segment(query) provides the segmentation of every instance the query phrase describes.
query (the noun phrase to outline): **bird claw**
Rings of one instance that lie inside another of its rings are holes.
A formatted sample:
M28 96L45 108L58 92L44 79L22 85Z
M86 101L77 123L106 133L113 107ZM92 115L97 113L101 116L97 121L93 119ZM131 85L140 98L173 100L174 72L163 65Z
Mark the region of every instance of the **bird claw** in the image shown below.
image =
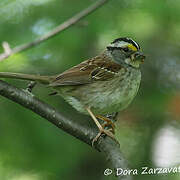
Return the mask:
M95 138L92 140L92 147L94 147L94 143L99 139L101 135L106 135L110 137L114 140L117 141L114 136L114 134L109 130L111 129L107 130L106 130L102 127L103 128L99 129L99 131Z

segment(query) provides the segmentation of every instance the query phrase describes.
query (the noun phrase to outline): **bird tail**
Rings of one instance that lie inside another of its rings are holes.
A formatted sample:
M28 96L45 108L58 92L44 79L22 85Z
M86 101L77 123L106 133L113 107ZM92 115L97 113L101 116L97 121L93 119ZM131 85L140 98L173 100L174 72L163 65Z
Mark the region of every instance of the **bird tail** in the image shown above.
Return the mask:
M52 79L53 81L53 76L45 76L29 74L17 73L4 72L0 72L0 78L5 78L18 79L27 80L39 82L43 84L49 84Z

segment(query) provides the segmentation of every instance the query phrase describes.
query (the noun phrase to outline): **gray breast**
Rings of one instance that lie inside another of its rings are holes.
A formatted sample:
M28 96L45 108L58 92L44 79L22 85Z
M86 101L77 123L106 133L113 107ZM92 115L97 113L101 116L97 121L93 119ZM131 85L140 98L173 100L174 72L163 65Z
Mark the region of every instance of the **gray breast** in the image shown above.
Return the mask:
M111 80L107 81L102 81L94 83L89 86L88 86L86 90L81 92L86 92L79 97L82 103L86 106L92 107L91 108L94 113L101 114L106 114L114 112L117 112L127 107L131 102L136 95L139 88L140 83L141 79L141 73L139 69L129 68L130 69L125 72L124 73L120 72L116 75L116 77ZM82 87L85 88L87 87Z

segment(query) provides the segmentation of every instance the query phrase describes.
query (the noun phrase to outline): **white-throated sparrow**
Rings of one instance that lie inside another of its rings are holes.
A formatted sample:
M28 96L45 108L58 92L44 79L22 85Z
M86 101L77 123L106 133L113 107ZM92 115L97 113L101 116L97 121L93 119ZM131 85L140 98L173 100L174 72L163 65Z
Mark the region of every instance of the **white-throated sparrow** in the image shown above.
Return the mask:
M69 103L78 111L85 114L89 114L92 118L96 124L99 129L98 135L93 139L93 143L97 140L102 133L106 134L111 137L114 138L112 131L103 128L97 119L98 118L108 122L109 123L108 119L103 116L110 113L111 113L120 111L128 106L131 102L137 93L140 84L141 78L141 73L139 67L140 64L144 61L145 57L140 51L140 46L133 40L129 38L118 38L108 45L103 53L95 57L85 61L67 70L59 75L51 76L44 76L32 75L16 73L7 73L1 72L0 77L21 79L37 81L41 83L46 84L55 89L58 93L61 96ZM114 127L113 123L111 127Z

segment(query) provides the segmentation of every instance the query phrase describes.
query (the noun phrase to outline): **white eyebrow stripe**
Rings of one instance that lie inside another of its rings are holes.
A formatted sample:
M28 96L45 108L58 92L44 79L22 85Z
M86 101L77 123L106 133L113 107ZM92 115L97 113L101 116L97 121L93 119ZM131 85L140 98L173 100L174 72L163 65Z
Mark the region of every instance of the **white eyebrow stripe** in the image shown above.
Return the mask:
M131 43L129 43L124 41L120 41L122 42L119 42L107 45L110 47L125 47Z
M139 51L140 49L140 48L138 44L133 40L131 38L131 40L136 46Z
M139 45L135 41L132 40L133 43L130 43L130 42L125 42L125 41L122 41L117 43L114 43L112 44L112 43L108 45L108 47L120 47L121 48L127 47L129 44L131 44L137 48L137 50L140 50L140 48ZM135 43L133 44L133 43Z

